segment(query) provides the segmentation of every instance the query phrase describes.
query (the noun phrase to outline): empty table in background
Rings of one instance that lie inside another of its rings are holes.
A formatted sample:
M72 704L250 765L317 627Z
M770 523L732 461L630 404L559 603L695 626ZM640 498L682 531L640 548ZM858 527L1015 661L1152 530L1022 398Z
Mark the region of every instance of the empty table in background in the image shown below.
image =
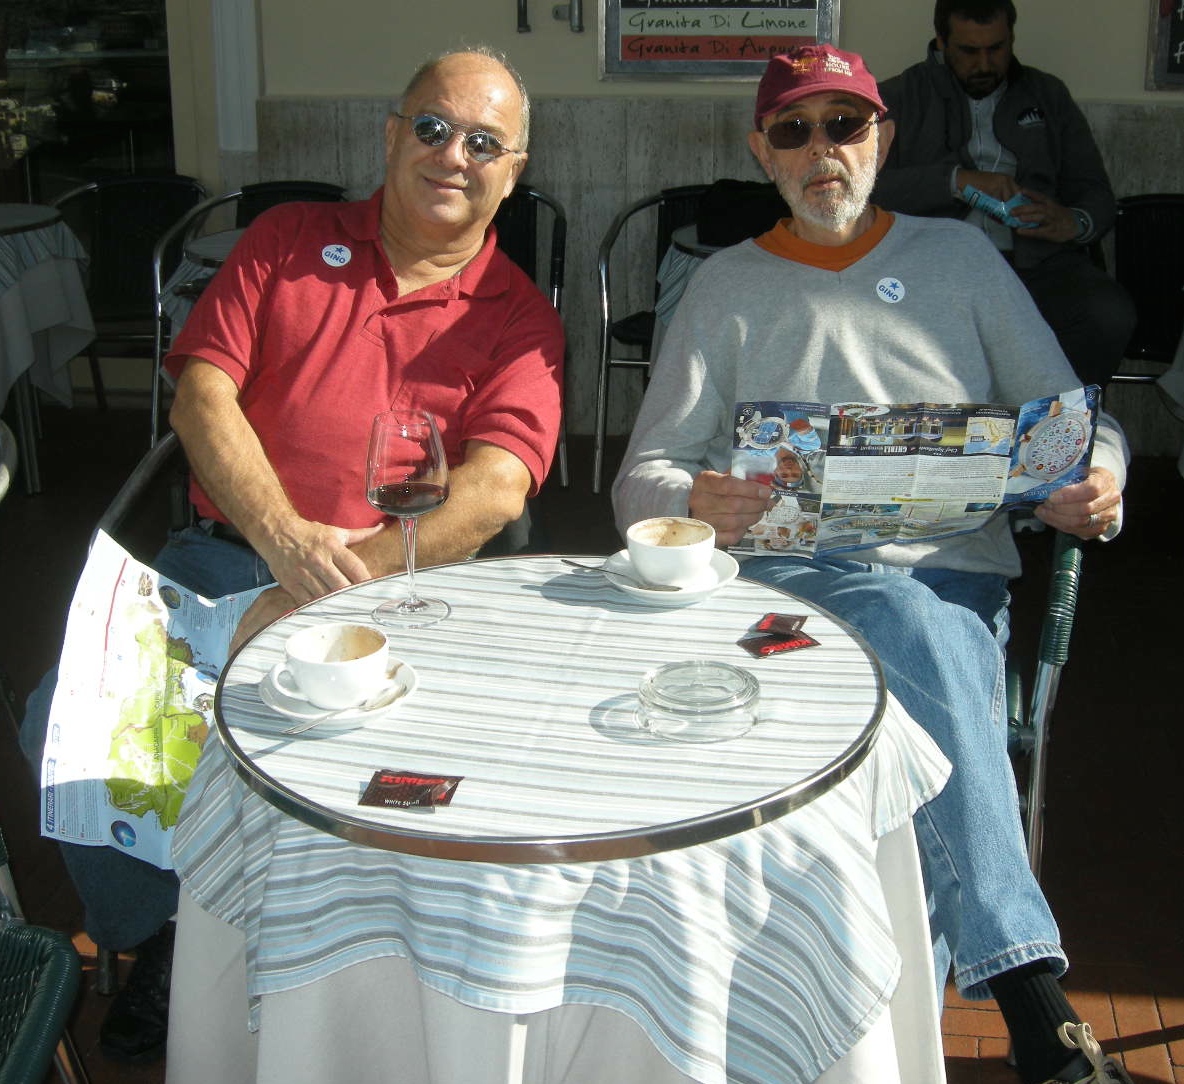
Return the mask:
M72 405L72 387L67 364L94 339L95 332L82 277L88 257L78 239L62 221L56 208L27 204L0 204L0 405L6 402L10 389L15 395L17 436L28 493L41 489L35 445L35 388L68 405Z

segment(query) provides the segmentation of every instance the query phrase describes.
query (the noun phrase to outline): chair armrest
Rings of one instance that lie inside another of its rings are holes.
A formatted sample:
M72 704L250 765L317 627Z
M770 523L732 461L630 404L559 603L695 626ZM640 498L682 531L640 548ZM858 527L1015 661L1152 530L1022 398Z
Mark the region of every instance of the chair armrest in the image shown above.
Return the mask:
M1042 626L1039 651L1039 662L1060 666L1066 662L1075 617L1082 565L1083 539L1058 531L1055 536L1046 611Z

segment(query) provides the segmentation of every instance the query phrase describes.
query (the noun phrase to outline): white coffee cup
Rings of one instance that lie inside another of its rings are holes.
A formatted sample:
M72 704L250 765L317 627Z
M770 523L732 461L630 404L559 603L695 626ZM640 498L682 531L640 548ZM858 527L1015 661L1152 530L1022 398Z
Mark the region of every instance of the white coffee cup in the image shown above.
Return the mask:
M642 520L629 527L625 535L631 563L641 578L651 583L684 587L692 587L702 582L710 566L715 546L715 532L711 525L703 521L685 517L666 516Z
M310 626L291 635L285 643L286 661L272 670L271 679L281 692L324 709L333 710L357 706L376 694L389 682L389 644L385 633L371 626L347 623L330 623Z

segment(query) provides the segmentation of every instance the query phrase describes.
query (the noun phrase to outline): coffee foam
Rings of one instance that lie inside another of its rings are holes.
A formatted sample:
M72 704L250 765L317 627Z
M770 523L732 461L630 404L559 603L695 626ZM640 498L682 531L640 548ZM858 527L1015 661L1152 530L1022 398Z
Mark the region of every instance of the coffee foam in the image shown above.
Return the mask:
M703 524L676 518L656 520L633 532L634 538L647 544L659 546L682 546L694 544L702 541L708 537L709 529Z

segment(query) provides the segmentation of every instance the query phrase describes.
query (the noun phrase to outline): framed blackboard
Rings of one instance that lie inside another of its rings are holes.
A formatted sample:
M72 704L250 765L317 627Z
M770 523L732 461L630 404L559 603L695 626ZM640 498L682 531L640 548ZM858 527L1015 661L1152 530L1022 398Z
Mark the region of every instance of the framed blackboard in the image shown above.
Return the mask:
M1184 89L1184 0L1151 0L1146 89Z
M839 0L600 0L600 53L602 78L718 79L723 78L759 78L770 57L801 45L837 41Z

